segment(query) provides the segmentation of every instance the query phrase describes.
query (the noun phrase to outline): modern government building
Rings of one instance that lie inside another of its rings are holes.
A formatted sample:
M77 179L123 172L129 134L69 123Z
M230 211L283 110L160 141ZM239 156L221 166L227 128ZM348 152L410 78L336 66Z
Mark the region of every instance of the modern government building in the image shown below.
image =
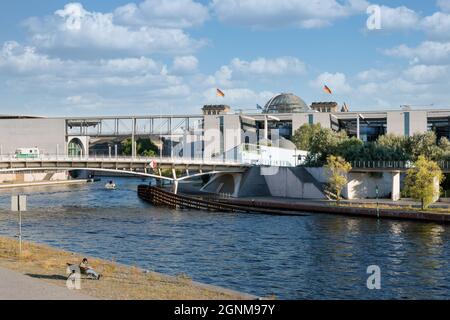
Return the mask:
M230 106L222 105L205 105L201 113L194 115L109 116L105 117L71 117L63 118L18 116L12 115L0 115L0 155L13 154L19 148L39 148L42 154L81 155L93 154L104 155L120 153L120 141L128 137L134 140L148 137L156 143L164 156L180 155L176 148L183 142L184 150L189 149L188 156L210 158L219 157L234 158L236 154L235 149L245 144L258 145L267 140L276 141L281 148L295 148L290 141L294 132L304 124L318 124L336 131L343 130L350 136L354 136L364 141L374 141L382 134L390 134L410 136L418 132L434 131L438 138L445 137L450 138L450 109L432 110L416 110L406 106L391 110L373 110L354 112L334 102L318 102L308 105L299 97L290 93L281 93L269 100L261 112L250 113L234 112ZM279 137L272 137L275 128Z
M0 154L3 160L16 156L18 150L28 150L43 155L116 157L124 154L124 140L131 141L132 156L139 156L138 143L141 139L150 139L159 150L158 157L179 157L195 159L233 161L254 165L242 174L218 174L203 188L206 192L225 193L235 196L272 196L294 198L325 198L323 187L327 180L323 169L298 166L308 153L297 149L291 140L295 130L306 124L317 124L336 131L343 130L349 135L365 141L375 141L380 135L389 134L408 136L433 130L438 137L450 137L450 109L420 110L405 106L389 110L373 110L354 112L334 102L316 102L308 105L299 97L290 93L281 93L270 99L262 110L252 113L236 112L228 105L205 105L198 114L129 116L47 117L0 115ZM401 173L387 172L377 176L364 173L352 172L344 194L348 199L379 196L374 191L380 190L380 197L388 197L399 200L402 180ZM45 179L46 175L43 171L40 176L0 174L0 182L33 179ZM279 169L273 174L263 174L264 165ZM55 176L50 179L60 179L65 177Z

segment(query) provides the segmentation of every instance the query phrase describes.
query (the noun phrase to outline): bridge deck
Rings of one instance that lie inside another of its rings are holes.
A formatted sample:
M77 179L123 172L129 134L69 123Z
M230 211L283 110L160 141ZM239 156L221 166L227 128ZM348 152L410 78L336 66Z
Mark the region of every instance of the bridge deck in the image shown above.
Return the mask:
M206 174L211 174L225 172L242 172L251 165L227 160L205 159L169 158L129 157L77 157L55 156L44 156L34 159L19 159L12 156L6 157L0 157L0 173L23 172L31 171L84 170L99 171L113 173L123 173L154 178L159 178L167 180L183 180L200 176ZM171 169L185 171L186 175L182 177L166 177L162 176L161 171ZM190 174L189 171L197 173Z

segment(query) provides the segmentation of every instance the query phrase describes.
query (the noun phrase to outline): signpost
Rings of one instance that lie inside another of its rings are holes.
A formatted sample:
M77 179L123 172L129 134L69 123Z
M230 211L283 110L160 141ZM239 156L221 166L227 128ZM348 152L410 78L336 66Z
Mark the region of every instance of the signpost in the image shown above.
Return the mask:
M27 196L23 195L17 195L11 197L11 211L16 212L18 212L19 216L19 257L21 256L22 252L22 212L28 211L27 210Z

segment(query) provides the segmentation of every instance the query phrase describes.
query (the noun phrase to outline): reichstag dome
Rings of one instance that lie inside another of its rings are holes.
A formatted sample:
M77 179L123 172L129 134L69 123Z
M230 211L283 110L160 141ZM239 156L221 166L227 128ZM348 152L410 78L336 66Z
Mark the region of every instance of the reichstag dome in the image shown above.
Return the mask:
M266 105L264 109L264 113L295 113L310 112L311 108L299 97L291 93L282 93L273 97Z

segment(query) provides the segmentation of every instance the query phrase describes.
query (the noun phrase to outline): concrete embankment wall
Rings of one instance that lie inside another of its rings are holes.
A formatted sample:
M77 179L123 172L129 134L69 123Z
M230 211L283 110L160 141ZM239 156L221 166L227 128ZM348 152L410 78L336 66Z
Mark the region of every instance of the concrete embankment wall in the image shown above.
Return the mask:
M232 195L236 197L279 197L303 199L325 199L324 189L329 177L327 171L323 168L313 168L297 167L293 168L279 167L272 167L268 168L260 167L253 167L241 174L237 174L233 173L217 175L201 190L212 193L224 193ZM343 191L343 197L349 199L353 199L376 198L376 188L378 185L379 195L380 198L387 198L391 196L392 191L393 175L388 173L350 173L348 176L348 184Z
M271 168L257 167L252 167L242 174L220 174L213 178L202 190L207 192L216 193L226 193L231 194L236 197L261 196L268 196L292 198L325 199L325 195L322 191L322 184L318 182L303 168L269 167Z
M353 199L376 198L376 187L378 186L380 198L387 198L391 196L392 188L392 173L387 172L385 173L350 173L348 176L348 184L343 191L343 197L349 199ZM318 181L325 184L328 181L329 175L323 167L310 167L305 169Z

